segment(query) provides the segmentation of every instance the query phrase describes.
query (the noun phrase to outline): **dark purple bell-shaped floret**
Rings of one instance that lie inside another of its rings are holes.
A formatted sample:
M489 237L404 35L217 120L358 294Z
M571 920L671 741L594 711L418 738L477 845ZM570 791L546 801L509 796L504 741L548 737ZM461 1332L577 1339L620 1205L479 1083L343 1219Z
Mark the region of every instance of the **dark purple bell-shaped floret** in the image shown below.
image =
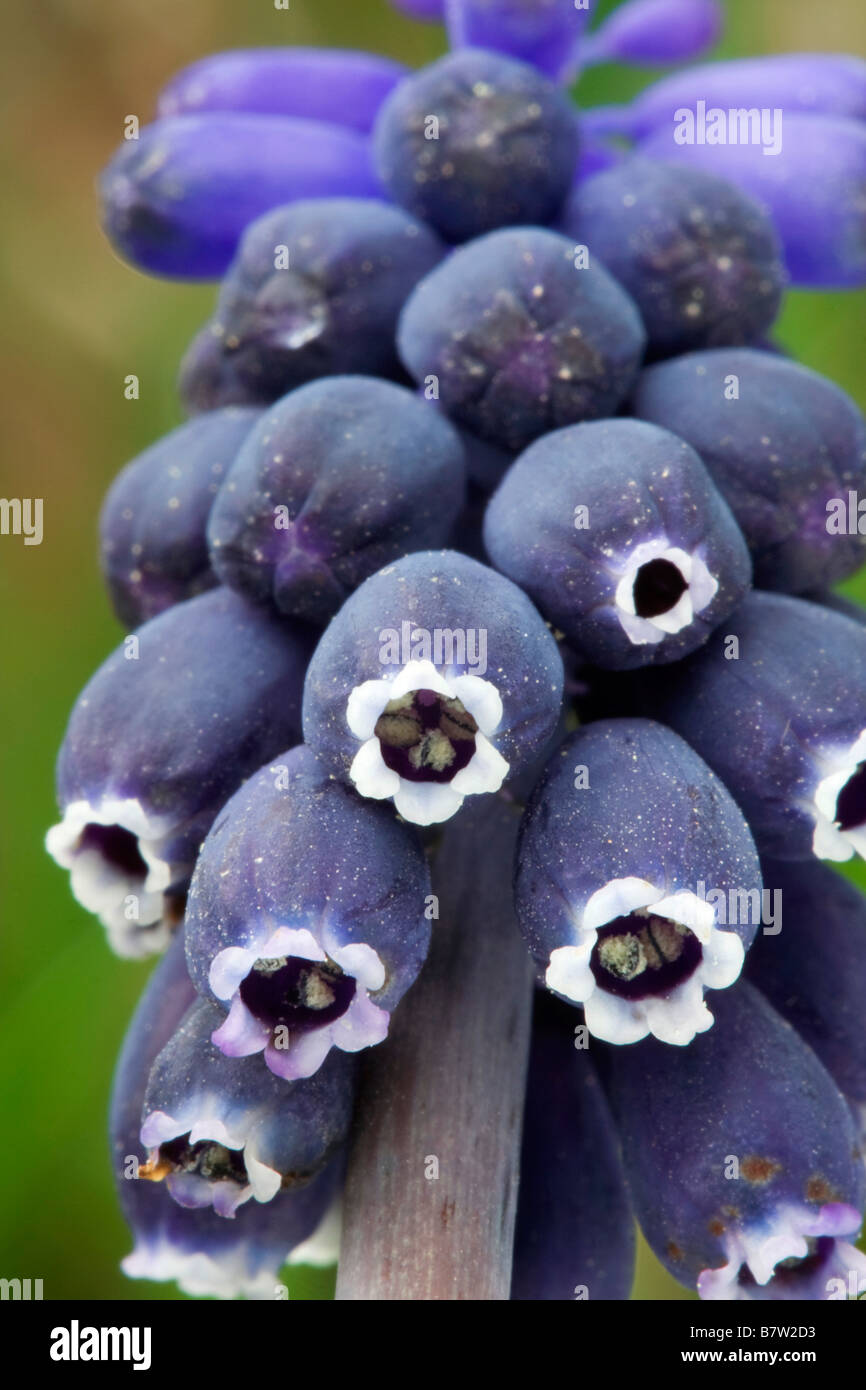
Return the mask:
M779 243L771 220L760 206L727 181L708 173L634 156L577 184L559 222L565 232L602 263L633 298L644 322L650 353L660 357L702 348L755 343L769 330L779 310L785 278Z
M483 527L486 548L496 567L525 589L544 616L565 633L577 652L595 665L621 670L676 660L702 644L713 629L728 616L749 588L751 565L746 544L729 509L694 450L669 432L627 418L579 424L537 439L511 466L488 506Z
M391 808L362 801L351 788L328 774L303 745L279 757L248 780L227 805L202 846L188 900L186 933L189 968L197 989L222 1007L212 1040L230 1058L262 1053L270 1071L287 1080L313 1075L333 1048L351 1053L380 1042L387 1034L390 1014L419 973L429 946L431 914L429 870L414 832L396 819Z
M370 577L346 602L322 636L310 665L304 693L304 735L326 772L352 784L364 798L392 799L402 817L421 826L445 821L458 811L466 796L497 791L505 779L542 752L556 725L562 700L562 663L556 642L529 599L511 581L455 550L413 554Z
M224 1220L211 1208L183 1208L172 1199L164 1183L148 1181L141 1171L147 1167L147 1155L139 1136L144 1092L151 1066L197 997L187 973L182 933L178 933L150 978L129 1027L114 1076L110 1114L112 1166L123 1215L134 1236L135 1248L121 1263L128 1277L159 1281L172 1280L189 1296L275 1298L280 1267L295 1253L308 1262L332 1263L337 1253L326 1248L327 1232L323 1225L341 1177L339 1158L304 1188L279 1193L268 1203L249 1202L238 1210L233 1221Z
M649 368L639 377L632 404L635 414L680 436L696 449L731 508L752 552L757 586L798 593L831 586L857 569L866 557L866 519L860 519L860 494L866 495L866 421L860 408L835 383L780 355L755 349L719 349L690 354Z
M764 859L762 863L765 891L773 896L775 930L760 932L748 957L745 974L813 1049L853 1107L866 1137L866 1030L863 1025L866 1002L866 896L830 866L812 861L792 862Z
M640 694L644 709L674 727L720 776L745 813L761 853L781 859L846 859L866 852L866 633L863 626L825 607L784 595L753 591L700 650L668 673L659 667L643 683Z
M381 566L410 552L446 543L464 498L464 456L460 436L445 416L402 386L365 376L340 376L306 384L280 400L264 415L236 459L213 506L208 531L212 563L221 580L256 602L272 602L281 612L324 625L352 590Z
M557 214L571 185L578 154L577 117L567 96L531 65L479 48L464 48L405 78L386 99L376 119L373 140L377 171L394 201L436 229L449 242L461 242L506 225L547 223Z
M613 1050L605 1069L631 1195L643 1233L659 1259L681 1283L708 1299L827 1300L856 1295L866 1274L866 1257L854 1248L866 1198L866 1178L848 1105L815 1054L749 983L743 982L716 998L716 1025L684 1049L668 1049L651 1039L634 1048Z
M761 917L761 870L748 825L719 779L674 732L650 720L619 720L595 722L565 739L526 805L516 859L515 902L519 924L549 989L583 1008L589 1032L610 1043L634 1043L650 1034L663 1042L684 1046L713 1025L714 1015L704 998L705 990L724 990L736 981Z
M576 1038L573 1010L539 990L535 997L523 1133L511 1293L512 1300L626 1300L634 1278L635 1229L619 1153L618 1138L592 1062Z
M101 565L117 617L132 628L178 603L218 584L207 553L206 524L215 498L241 446L261 413L251 408L230 407L180 425L125 466L108 491L100 516Z
M445 249L433 231L398 208L374 199L322 198L301 201L272 209L247 227L221 286L214 314L194 339L181 365L180 392L191 413L230 404L268 404L298 386L322 376L357 373L401 378L394 338L398 316L411 289L440 261Z
M231 1218L246 1201L269 1202L281 1191L303 1187L328 1165L347 1135L354 1097L355 1059L334 1050L312 1078L287 1083L251 1057L227 1057L210 1039L224 1021L223 1011L206 999L196 999L154 1062L148 1077L141 1114L140 1140L150 1154L141 1176L164 1182L172 1198L183 1207L211 1207L221 1216Z
M47 849L61 866L70 870L72 891L84 907L99 915L118 954L136 956L161 948L183 912L183 901L198 849L217 812L246 776L300 735L301 690L312 640L304 626L271 616L227 589L216 589L171 608L133 633L90 679L73 710L58 760L57 795L63 819L47 833Z
M435 391L448 414L469 431L506 450L518 451L543 433L571 424L614 414L633 386L645 346L645 333L635 303L599 263L586 262L572 240L543 228L514 228L490 233L460 248L416 286L400 317L397 339L401 359L416 381Z

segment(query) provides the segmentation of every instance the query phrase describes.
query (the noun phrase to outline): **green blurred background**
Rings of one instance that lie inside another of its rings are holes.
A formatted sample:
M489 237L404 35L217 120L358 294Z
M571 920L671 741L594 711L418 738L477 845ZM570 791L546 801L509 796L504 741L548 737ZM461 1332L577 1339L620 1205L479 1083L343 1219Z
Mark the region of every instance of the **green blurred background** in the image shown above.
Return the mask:
M4 932L0 995L0 1276L43 1278L46 1299L177 1298L173 1288L125 1280L117 1266L130 1244L115 1204L107 1156L105 1117L113 1061L149 968L112 958L99 928L70 897L65 877L42 852L43 832L54 821L53 764L69 710L83 683L121 637L99 582L95 534L99 503L112 477L126 461L181 420L173 383L181 352L210 309L214 289L166 283L140 275L118 261L99 232L93 181L120 138L125 115L149 119L157 90L181 65L216 49L263 44L317 44L378 50L417 65L445 51L442 30L410 21L379 0L291 0L290 11L276 11L269 0L30 0L26 6L6 1L0 89L5 224L0 254L3 295L2 371L5 442L0 496L44 497L44 541L38 547L0 536L2 643L2 802L0 830ZM866 11L861 0L730 0L722 57L798 49L866 53ZM863 362L866 291L846 294L791 294L777 336L804 363L832 377L866 406ZM587 75L579 94L586 103L621 101L643 86L651 75L604 68ZM688 1297L642 1248L635 1294L644 1300ZM294 1269L286 1278L292 1298L330 1298L331 1275ZM140 377L140 400L125 401L122 381L129 372ZM866 578L846 587L866 602Z

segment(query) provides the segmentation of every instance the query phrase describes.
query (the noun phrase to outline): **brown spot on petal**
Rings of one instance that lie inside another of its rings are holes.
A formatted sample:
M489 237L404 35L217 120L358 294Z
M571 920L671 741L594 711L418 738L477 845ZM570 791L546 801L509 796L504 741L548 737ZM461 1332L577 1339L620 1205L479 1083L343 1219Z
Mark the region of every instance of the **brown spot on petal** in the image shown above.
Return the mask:
M671 1241L666 1245L666 1253L669 1259L676 1261L681 1261L684 1257L683 1251L675 1242Z
M718 1218L713 1218L708 1224L708 1229L713 1236L720 1237L723 1235L726 1229L724 1222Z
M805 1189L805 1196L807 1201L821 1205L839 1200L839 1195L836 1189L832 1187L826 1179L819 1175L812 1175L807 1181Z
M768 1183L773 1178L782 1171L782 1165L770 1158L751 1155L743 1159L740 1165L740 1170L742 1177L752 1184L761 1185Z

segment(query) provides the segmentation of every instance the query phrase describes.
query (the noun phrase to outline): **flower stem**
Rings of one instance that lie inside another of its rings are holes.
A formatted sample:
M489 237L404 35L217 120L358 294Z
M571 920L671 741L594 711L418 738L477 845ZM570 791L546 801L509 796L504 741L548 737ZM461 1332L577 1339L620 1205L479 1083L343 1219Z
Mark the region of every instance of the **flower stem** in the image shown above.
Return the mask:
M433 886L440 906L430 956L420 978L395 1015L389 1039L366 1058L350 1156L344 1203L344 1227L336 1294L337 1300L508 1300L532 996L532 966L514 921L511 897L511 869L519 812L496 797L470 802L446 830L433 865Z

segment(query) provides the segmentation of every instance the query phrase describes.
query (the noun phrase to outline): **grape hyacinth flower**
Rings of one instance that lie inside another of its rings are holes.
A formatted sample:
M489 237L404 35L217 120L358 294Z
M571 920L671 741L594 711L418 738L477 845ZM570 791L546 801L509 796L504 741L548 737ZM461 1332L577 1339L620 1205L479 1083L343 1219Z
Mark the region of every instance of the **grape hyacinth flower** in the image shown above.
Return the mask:
M221 581L258 602L272 602L281 612L324 625L351 591L384 564L412 551L445 544L463 502L465 469L462 440L447 418L403 387L366 376L337 376L310 383L286 395L266 413L237 457L213 505L208 531L212 563Z
M603 62L615 62L647 67L679 62L699 56L715 43L722 31L723 17L718 0L627 0L609 14L594 32L581 39L577 46L576 57L582 69Z
M550 995L537 990L533 1008L532 1038L526 1099L511 1291L511 1300L628 1299L633 1280L635 1260L634 1223L621 1162L616 1132L592 1062L576 1042L573 1011Z
M647 368L639 377L631 404L635 414L679 435L697 450L739 522L754 557L756 585L796 593L830 586L854 572L866 557L866 536L830 524L835 499L848 502L849 492L866 491L866 421L861 410L841 388L812 370L772 353L748 349L719 349L691 354Z
M159 94L156 111L159 118L230 111L299 118L334 123L368 134L383 100L408 71L404 64L374 53L338 49L295 47L225 50L197 60L174 75Z
M311 1249L332 1204L340 1170L338 1159L304 1188L280 1193L268 1204L252 1202L239 1209L233 1221L224 1220L211 1208L184 1208L172 1199L164 1184L139 1177L148 1162L139 1137L144 1092L151 1066L197 997L186 970L182 931L175 938L152 974L129 1027L115 1071L110 1116L112 1162L121 1208L134 1237L134 1249L121 1263L128 1277L161 1281L174 1280L187 1295L273 1299L280 1268L293 1250L312 1262Z
M828 1073L800 1037L747 982L718 997L716 1026L685 1049L668 1049L651 1040L631 1049L615 1049L607 1067L609 1092L623 1147L623 1159L632 1199L642 1230L658 1258L680 1282L710 1300L827 1299L849 1285L849 1274L866 1275L866 1258L850 1244L860 1230L866 1198L866 1172L859 1160L852 1116Z
M702 644L714 627L728 616L749 588L751 566L746 545L726 503L715 488L697 454L677 436L635 420L619 419L581 424L547 434L530 446L512 465L487 507L484 524L485 546L494 564L529 594L544 615L566 634L580 656L600 666L622 669L676 660Z
M866 995L866 897L831 867L814 861L786 862L765 859L761 862L765 888L780 897L782 932L759 936L747 960L746 975L815 1052L853 1108L866 1141L866 1032L862 1026Z
M675 127L657 129L637 146L639 152L652 159L676 161L681 167L699 167L731 182L764 207L774 221L783 249L788 274L794 286L834 288L857 287L866 282L866 239L863 234L866 169L866 123L839 117L808 115L779 109L777 147L760 141L728 144L676 143Z
M100 516L101 566L115 612L120 620L133 628L179 602L219 583L210 565L206 536L207 521L216 495L240 447L259 417L258 410L230 407L179 426L129 463L118 475L107 494Z
M57 766L57 796L64 817L47 833L46 846L58 864L70 871L72 892L83 906L100 916L115 952L135 957L162 948L183 910L183 900L200 842L229 795L267 757L298 738L302 682L311 644L306 629L269 616L226 589L216 589L173 607L140 628L102 665L83 691L71 715Z
M582 181L574 190L559 222L563 230L601 262L636 302L647 332L648 351L660 357L695 349L756 342L771 328L780 307L784 278L778 241L772 223L759 206L732 185L704 170L677 167L636 156Z
M647 720L603 720L566 738L529 800L523 818L515 868L515 903L519 924L549 989L583 1008L589 1032L609 1043L632 1044L649 1035L681 1048L713 1025L713 1016L704 999L705 990L726 990L738 977L758 923L737 909L742 896L761 889L760 867L748 825L724 787L687 744L669 729Z
M579 4L561 0L440 0L450 46L457 50L469 47L503 54L534 66L554 80L566 80L572 73L577 43L586 27L594 0ZM414 7L418 0L409 0L407 7Z
M676 729L723 780L748 819L761 853L785 860L820 858L842 861L857 853L866 857L866 630L842 615L790 596L753 591L703 648L678 665L670 679L660 667L644 683L640 697L647 711Z
M429 224L449 242L461 242L513 223L543 224L555 218L569 190L578 158L577 116L564 93L531 66L477 47L448 55L400 82L380 109L373 134L376 168L392 200Z
M397 340L401 359L418 383L434 386L445 410L470 432L504 449L517 452L543 433L573 423L614 414L634 384L645 346L644 330L635 303L599 264L583 265L572 241L545 229L523 228L493 232L460 248L416 286L400 317Z
M307 747L297 747L249 779L226 806L201 848L187 904L186 936L189 971L198 990L220 1006L223 1014L212 1041L230 1058L263 1054L267 1069L285 1081L314 1075L334 1048L351 1053L378 1043L387 1035L390 1014L418 974L429 948L429 870L412 830L398 822L389 808L363 803L353 791L321 770Z
M142 129L138 139L124 142L103 173L100 182L105 232L119 254L141 268L155 274L184 279L216 279L228 269L247 224L275 207L292 201L336 196L364 198L380 197L381 187L374 171L368 138L334 123L222 110L201 116L185 115L164 119Z
M302 1187L325 1168L347 1136L354 1097L354 1057L334 1051L311 1078L287 1084L252 1058L227 1058L211 1041L211 1035L225 1021L222 1011L207 999L197 999L153 1062L144 1094L140 1139L150 1155L138 1176L164 1183L173 1200L185 1208L211 1208L222 1217L233 1218L240 1206L250 1200L268 1204L279 1192Z
M817 52L772 54L697 65L661 77L645 89L625 108L601 110L595 120L599 127L606 117L613 129L638 141L661 128L673 126L678 112L703 100L708 108L782 108L786 114L792 112L866 120L866 61L853 55ZM711 151L718 146L707 146L708 163Z
M210 410L224 404L269 404L293 388L321 376L352 373L400 376L393 336L399 313L409 291L440 261L445 249L431 230L398 209L372 199L308 199L271 211L247 227L219 293L215 314L194 339L181 365L180 392L190 412Z
M469 795L497 792L505 779L541 752L556 726L562 698L562 664L556 642L527 597L507 579L470 558L453 551L415 553L371 576L345 603L322 636L307 670L303 714L305 740L330 775L350 782L364 798L391 799L403 819L424 826L450 819Z

